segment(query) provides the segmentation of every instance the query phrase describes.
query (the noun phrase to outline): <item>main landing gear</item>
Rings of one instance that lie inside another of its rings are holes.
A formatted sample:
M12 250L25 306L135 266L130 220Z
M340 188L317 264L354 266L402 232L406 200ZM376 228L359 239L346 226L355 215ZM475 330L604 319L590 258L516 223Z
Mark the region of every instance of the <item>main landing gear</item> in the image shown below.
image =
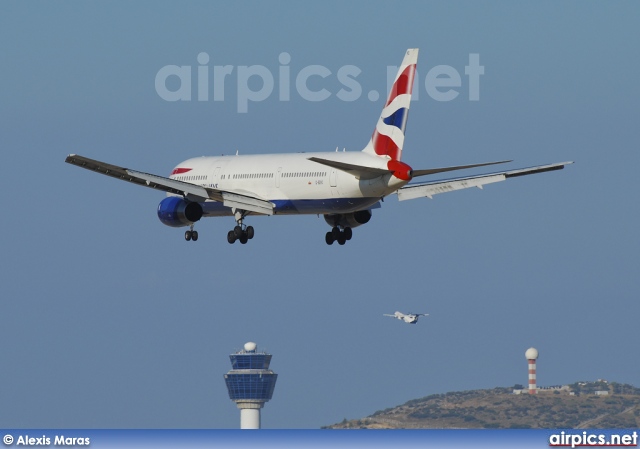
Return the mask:
M188 229L185 233L185 240L188 241L192 241L190 240L197 241L198 239L198 232L193 229L194 226L192 224L189 231Z
M336 240L339 245L345 245L346 241L351 240L352 236L352 230L350 227L346 227L341 231L339 227L335 226L332 230L326 233L325 240L328 245L332 245Z
M231 244L235 243L236 240L239 240L241 244L245 244L254 237L255 232L253 226L245 226L242 221L247 214L247 211L238 210L234 210L234 214L236 222L236 225L233 230L229 231L227 235L227 241ZM198 241L198 232L194 230L194 224L191 224L189 230L185 231L185 241Z
M236 225L233 230L229 231L227 235L227 239L228 243L233 244L237 240L239 240L241 244L246 244L248 240L252 239L254 236L254 228L251 226L246 226L243 224L243 220L247 213L247 211L235 210L234 215L236 221Z
M254 235L254 228L251 226L247 226L244 230L242 225L236 225L233 230L229 231L227 235L227 241L231 244L235 243L236 240L239 240L241 244L246 244L248 240L252 239Z

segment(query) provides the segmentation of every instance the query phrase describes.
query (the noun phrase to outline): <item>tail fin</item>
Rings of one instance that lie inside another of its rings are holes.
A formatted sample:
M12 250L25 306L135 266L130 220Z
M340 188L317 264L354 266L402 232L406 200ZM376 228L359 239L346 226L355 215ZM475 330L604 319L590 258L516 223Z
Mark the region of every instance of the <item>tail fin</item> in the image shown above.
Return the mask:
M408 49L397 74L387 100L370 141L363 151L378 156L388 157L393 160L400 160L404 141L404 136L413 86L419 49Z

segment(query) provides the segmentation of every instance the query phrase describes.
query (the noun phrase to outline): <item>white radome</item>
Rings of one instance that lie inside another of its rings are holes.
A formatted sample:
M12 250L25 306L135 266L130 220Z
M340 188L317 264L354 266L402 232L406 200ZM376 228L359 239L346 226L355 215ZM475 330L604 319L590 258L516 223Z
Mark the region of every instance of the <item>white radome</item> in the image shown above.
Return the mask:
M253 342L247 342L244 346L245 351L249 352L251 351L255 351L257 347L257 344ZM537 357L537 352L536 355Z
M535 348L531 347L525 352L525 356L527 360L537 359L539 354L538 355L538 350Z

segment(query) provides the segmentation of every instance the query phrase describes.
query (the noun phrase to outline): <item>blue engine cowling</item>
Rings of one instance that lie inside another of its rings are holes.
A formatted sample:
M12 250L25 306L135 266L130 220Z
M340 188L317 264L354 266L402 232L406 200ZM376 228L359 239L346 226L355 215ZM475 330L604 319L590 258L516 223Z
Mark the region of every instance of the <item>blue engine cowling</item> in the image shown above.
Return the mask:
M324 217L325 221L332 227L336 226L340 226L344 228L349 227L353 228L364 224L368 223L372 216L372 212L369 210L362 210L351 213L343 214L325 214Z
M158 217L163 224L173 227L178 227L189 226L201 219L203 214L202 206L196 202L190 202L178 197L167 197L159 204L157 212Z

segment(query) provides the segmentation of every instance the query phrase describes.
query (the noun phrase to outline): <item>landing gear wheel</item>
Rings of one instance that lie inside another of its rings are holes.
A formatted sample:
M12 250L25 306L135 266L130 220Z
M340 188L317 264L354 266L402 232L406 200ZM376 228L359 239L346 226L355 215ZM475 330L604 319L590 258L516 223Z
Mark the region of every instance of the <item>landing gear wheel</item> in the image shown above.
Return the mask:
M331 232L333 236L334 240L338 240L339 237L341 233L340 229L336 226L334 227L333 227Z
M345 227L343 233L346 241L351 240L353 233L351 228L349 227Z
M326 240L327 245L331 245L333 244L335 239L334 238L332 232L327 232L325 238L325 242Z
M194 241L197 241L198 239L198 232L196 231L192 231L191 239Z
M340 245L344 245L346 241L346 239L344 233L341 233L337 240L339 244Z
M192 231L188 230L189 231L185 231L185 239L186 241L190 241L192 238ZM193 240L197 240L197 235L196 238Z
M241 244L245 244L254 237L255 232L253 226L246 226L243 222L244 218L248 213L248 211L236 208L232 208L232 212L234 216L236 224L232 231L229 231L228 236L228 241L231 243L237 241L235 240L240 240Z

